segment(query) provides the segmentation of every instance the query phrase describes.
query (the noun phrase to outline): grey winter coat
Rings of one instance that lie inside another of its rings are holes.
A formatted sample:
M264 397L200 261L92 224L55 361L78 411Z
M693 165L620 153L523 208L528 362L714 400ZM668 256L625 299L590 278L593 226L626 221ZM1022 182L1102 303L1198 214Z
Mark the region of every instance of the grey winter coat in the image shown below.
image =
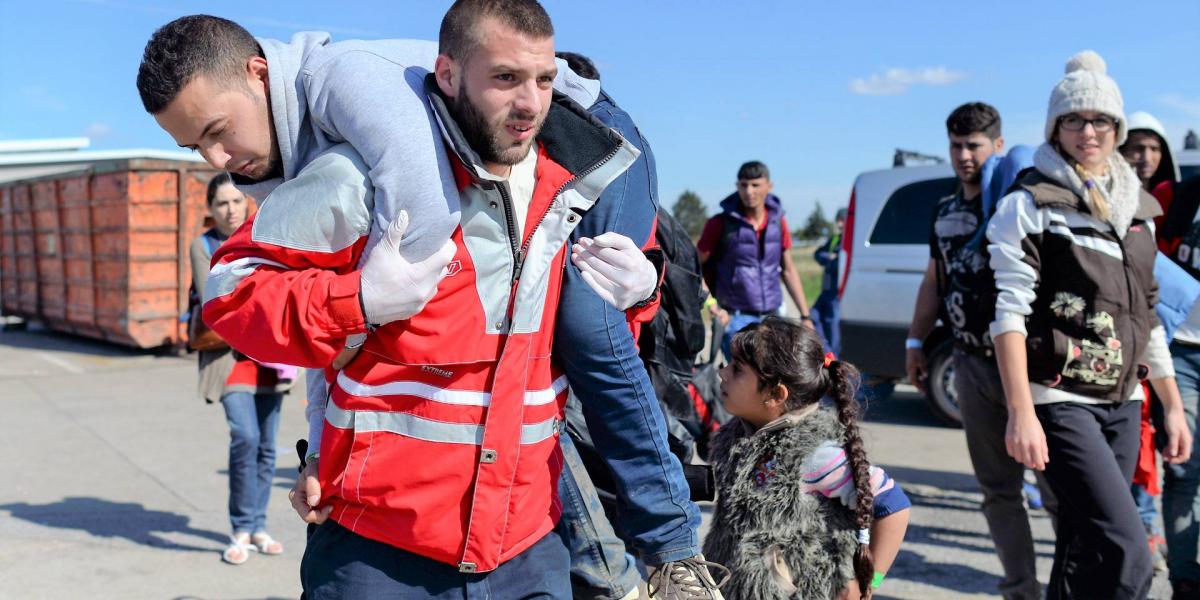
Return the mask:
M824 599L834 598L853 577L853 554L857 547L853 512L835 500L803 492L803 465L825 440L842 440L845 432L832 410L822 407L805 414L785 416L755 432L741 419L734 419L722 427L713 440L712 456L719 493L712 527L703 547L706 558L729 567L733 575L722 591L727 600Z

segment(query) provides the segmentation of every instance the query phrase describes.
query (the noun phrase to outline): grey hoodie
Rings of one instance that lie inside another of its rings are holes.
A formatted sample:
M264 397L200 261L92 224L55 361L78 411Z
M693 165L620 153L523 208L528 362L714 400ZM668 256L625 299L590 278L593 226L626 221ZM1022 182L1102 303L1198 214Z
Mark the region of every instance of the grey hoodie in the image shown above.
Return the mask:
M401 209L409 211L411 222L400 249L408 260L420 260L432 254L450 237L459 221L459 198L451 167L424 90L424 77L432 70L437 54L437 43L423 40L391 40L331 42L330 34L322 32L299 32L288 42L258 38L268 64L271 114L282 164L282 177L256 183L235 180L243 190L261 200L280 183L290 179L326 149L343 142L350 144L366 163L375 190L373 224L367 252ZM600 83L578 77L559 60L559 75L554 87L587 108L598 96Z

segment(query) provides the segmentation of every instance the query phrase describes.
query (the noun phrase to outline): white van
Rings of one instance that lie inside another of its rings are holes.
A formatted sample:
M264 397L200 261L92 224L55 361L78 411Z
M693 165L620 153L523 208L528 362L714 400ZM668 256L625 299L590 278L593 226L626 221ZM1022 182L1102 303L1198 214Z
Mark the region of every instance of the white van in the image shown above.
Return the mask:
M930 257L929 242L934 208L938 200L956 191L958 183L951 166L943 164L934 166L902 167L866 172L857 177L851 194L840 259L841 327L842 358L853 364L876 381L896 381L905 379L905 344L919 287ZM940 323L927 339L926 350L930 360L929 401L935 414L951 425L959 422L958 409L953 397L949 364L951 335Z
M909 329L919 287L930 257L929 242L934 207L939 199L956 192L958 182L949 164L931 166L903 167L865 172L857 177L851 194L840 259L841 329L842 358L854 364L878 383L875 390L906 378L904 344ZM950 364L952 340L949 330L940 322L924 343L929 361L928 402L933 413L949 425L960 426L961 420L952 383L954 374ZM1200 175L1200 151L1186 150L1174 153L1184 179Z

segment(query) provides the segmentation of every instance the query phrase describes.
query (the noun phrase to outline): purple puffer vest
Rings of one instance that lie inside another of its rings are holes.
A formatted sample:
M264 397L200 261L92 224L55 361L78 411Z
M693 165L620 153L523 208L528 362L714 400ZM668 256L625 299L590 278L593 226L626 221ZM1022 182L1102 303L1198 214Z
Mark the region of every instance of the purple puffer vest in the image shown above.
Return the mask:
M767 221L761 237L756 232L753 225L741 215L739 198L736 192L721 202L724 229L721 239L720 258L718 263L715 296L725 310L761 313L777 312L783 302L781 280L782 240L783 235L781 221L783 213L778 197L769 194L766 199Z

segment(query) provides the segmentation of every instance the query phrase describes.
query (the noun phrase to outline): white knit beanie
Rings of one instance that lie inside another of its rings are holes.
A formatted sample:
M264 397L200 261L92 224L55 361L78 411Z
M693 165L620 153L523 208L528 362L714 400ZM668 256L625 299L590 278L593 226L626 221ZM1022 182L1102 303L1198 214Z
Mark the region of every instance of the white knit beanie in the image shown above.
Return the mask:
M1123 109L1123 99L1116 82L1106 74L1106 63L1098 54L1090 50L1085 50L1070 58L1065 67L1066 76L1052 89L1049 103L1045 128L1045 140L1050 141L1059 118L1069 113L1081 111L1093 111L1103 113L1117 120L1116 145L1120 147L1127 139L1127 124Z

